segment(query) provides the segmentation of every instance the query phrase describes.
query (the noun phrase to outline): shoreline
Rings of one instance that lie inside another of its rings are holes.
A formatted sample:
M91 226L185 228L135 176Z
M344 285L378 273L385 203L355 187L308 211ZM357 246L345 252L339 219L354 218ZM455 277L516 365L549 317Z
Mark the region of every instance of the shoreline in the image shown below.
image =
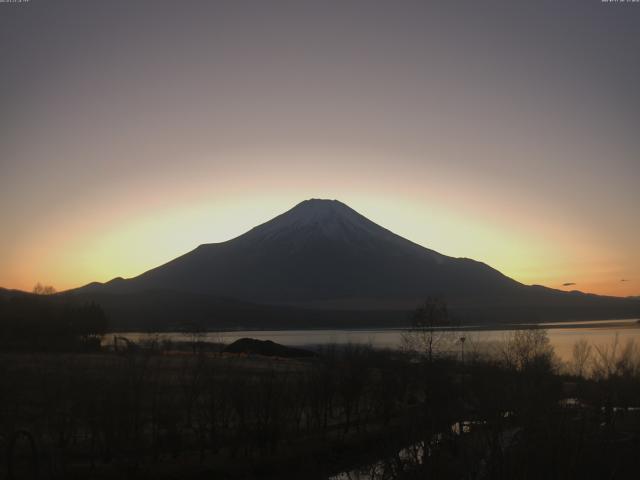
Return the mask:
M640 317L630 319L608 319L604 320L530 323L485 324L437 327L433 330L446 331L499 331L533 329L577 329L600 328L640 328ZM231 334L245 332L254 332L263 334L267 332L325 332L329 331L350 332L390 332L411 330L411 326L397 327L377 327L373 326L357 328L353 327L337 328L273 328L257 329L253 328L243 329L219 329L203 330L197 334ZM156 335L160 334L171 335L189 335L193 333L176 330L164 330L144 331L136 329L129 330L116 330L108 332L104 335L120 335L127 334Z

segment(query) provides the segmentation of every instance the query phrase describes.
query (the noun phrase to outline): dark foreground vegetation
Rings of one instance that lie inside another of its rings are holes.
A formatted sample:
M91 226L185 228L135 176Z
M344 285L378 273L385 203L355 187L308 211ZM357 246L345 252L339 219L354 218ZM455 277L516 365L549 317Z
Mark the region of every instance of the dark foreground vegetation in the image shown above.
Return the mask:
M51 287L43 287L38 284L33 291L42 291L42 294L28 294L20 292L9 296L0 295L0 351L28 351L32 352L55 351L96 351L100 349L101 338L107 330L108 324L106 316L100 306L92 302L80 303L54 300L51 294L55 292Z
M91 478L230 478L326 478L346 471L339 478L368 478L391 479L430 478L454 479L635 478L640 470L640 361L634 346L591 352L588 346L577 345L573 363L561 371L555 363L543 330L517 332L490 356L467 351L465 360L420 352L377 351L365 346L327 347L314 358L292 359L215 352L210 349L180 349L153 340L143 347L91 353L2 353L0 359L0 478L54 479ZM365 470L367 475L358 477L356 471Z
M325 478L416 479L636 479L640 470L640 351L633 343L595 348L585 342L576 344L572 362L562 365L555 359L544 330L520 330L489 350L478 351L462 338L435 328L449 319L443 301L428 301L416 311L412 329L406 333L406 347L400 351L379 351L363 345L328 346L314 353L246 338L229 347L201 342L199 329L185 330L185 342L168 341L153 335L139 345L115 336L105 347L106 319L100 308L93 304L70 306L31 296L0 301L0 479L172 479Z

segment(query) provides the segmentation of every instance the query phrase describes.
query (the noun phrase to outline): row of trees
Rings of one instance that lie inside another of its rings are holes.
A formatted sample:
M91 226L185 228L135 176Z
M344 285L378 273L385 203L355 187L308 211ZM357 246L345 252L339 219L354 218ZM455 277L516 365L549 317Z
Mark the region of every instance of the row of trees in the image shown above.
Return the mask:
M108 324L106 316L100 306L94 303L81 304L65 302L52 295L53 291L48 287L37 286L35 290L39 295L18 294L0 298L0 349L5 350L39 351L58 350L99 350L102 335L106 332Z
M317 358L305 361L259 360L208 354L153 354L143 350L117 355L74 355L4 356L0 361L0 420L0 433L29 432L33 437L42 471L61 478L97 472L106 477L157 478L177 467L185 479L184 465L199 465L200 470L221 465L227 468L265 464L266 459L277 459L276 472L300 476L299 470L331 473L350 463L367 462L371 452L382 459L383 478L548 478L562 472L557 478L618 478L627 478L635 458L628 451L640 420L628 407L640 407L640 375L629 377L628 395L622 399L614 370L598 380L560 374L555 368L544 330L516 332L492 358L469 357L464 363L438 355L377 351L367 346L325 347ZM29 458L34 454L26 447L22 453ZM243 475L258 476L252 469ZM20 456L14 450L8 457Z

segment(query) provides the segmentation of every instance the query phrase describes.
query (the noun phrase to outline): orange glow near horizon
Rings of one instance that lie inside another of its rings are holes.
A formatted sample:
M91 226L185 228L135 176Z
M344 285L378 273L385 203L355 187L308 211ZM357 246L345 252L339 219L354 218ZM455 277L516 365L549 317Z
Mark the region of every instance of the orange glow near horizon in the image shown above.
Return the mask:
M176 189L169 195L159 195L151 191L133 190L99 212L89 213L85 207L79 208L75 218L65 211L65 222L52 216L49 225L14 249L7 268L3 268L0 283L4 287L30 290L36 282L50 284L59 290L77 287L93 281L107 281L117 276L132 277L191 250L200 244L224 241L233 238L291 208L300 201L311 197L339 199L375 222L417 243L450 256L472 258L486 263L524 284L540 284L554 288L620 296L634 295L639 293L632 274L640 265L626 265L608 250L605 240L570 227L554 224L549 216L544 230L524 212L524 205L507 208L489 194L484 196L482 202L474 201L478 193L462 188L454 194L433 184L424 189L396 189L410 179L396 177L366 189L352 186L347 178L333 182L334 188L323 192L324 177L299 180L295 190L287 178L280 178L265 171L261 178L262 195L257 182L242 180L241 175L227 177L226 187L213 189L207 179L189 182L190 188ZM241 192L254 191L255 195L247 198ZM344 171L351 179L355 173ZM53 227L60 220L61 228ZM576 283L565 287L563 283Z

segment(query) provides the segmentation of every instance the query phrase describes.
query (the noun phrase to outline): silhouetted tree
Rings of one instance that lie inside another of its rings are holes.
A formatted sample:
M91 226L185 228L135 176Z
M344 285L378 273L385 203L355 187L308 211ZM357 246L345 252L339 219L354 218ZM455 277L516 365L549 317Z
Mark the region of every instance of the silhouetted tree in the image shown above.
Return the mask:
M411 328L403 334L403 342L406 348L412 351L418 352L426 356L428 361L432 362L435 349L440 344L446 339L451 338L451 332L444 330L444 327L448 327L452 325L448 310L447 305L444 299L440 297L430 297L413 312L412 319Z
M198 321L187 321L182 324L182 332L184 336L188 339L191 344L193 354L197 353L198 348L204 340L206 336L207 331L205 326L202 322Z
M584 338L574 344L572 351L572 358L570 362L570 367L571 373L579 377L586 375L588 372L588 365L592 355L592 347Z
M506 366L521 371L536 367L551 367L554 360L554 350L550 343L546 330L542 329L524 329L520 330L516 330L508 335L505 342L501 346L501 353L502 359Z
M39 282L34 286L33 291L33 293L39 295L52 295L56 293L56 289L52 286L48 285L43 285Z

